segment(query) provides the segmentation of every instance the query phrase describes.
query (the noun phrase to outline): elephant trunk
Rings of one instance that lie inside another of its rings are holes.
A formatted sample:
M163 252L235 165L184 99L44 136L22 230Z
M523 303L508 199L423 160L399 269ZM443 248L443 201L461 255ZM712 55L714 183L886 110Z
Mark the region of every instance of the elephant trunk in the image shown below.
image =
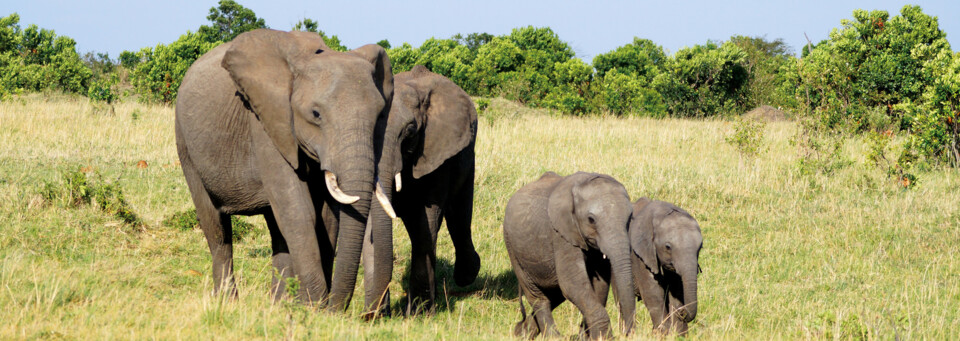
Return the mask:
M616 299L619 306L622 335L629 335L633 328L635 318L636 300L629 245L626 244L626 235L625 237L616 240L610 247L604 247L606 243L600 243L601 251L607 256L610 261L611 269L611 283L615 289Z
M693 265L689 267L685 267L680 273L682 280L683 296L682 300L684 304L679 313L682 320L686 322L690 322L696 318L698 305L697 292L697 263L693 261Z
M340 150L339 155L347 156L338 173L340 177L340 187L345 194L360 197L351 205L341 205L339 216L340 227L337 238L337 247L330 299L328 308L333 311L344 311L349 305L356 282L363 240L374 187L374 160L371 129L359 125L342 134L341 141L347 143Z
M372 203L370 209L370 219L373 244L373 278L365 278L365 312L378 312L384 306L389 304L386 294L387 287L392 277L393 269L393 249L392 220L390 216L382 205ZM378 186L387 201L391 201L393 196L394 180L393 174L394 170L390 167L385 167L377 170L380 174ZM367 274L372 273L367 270Z

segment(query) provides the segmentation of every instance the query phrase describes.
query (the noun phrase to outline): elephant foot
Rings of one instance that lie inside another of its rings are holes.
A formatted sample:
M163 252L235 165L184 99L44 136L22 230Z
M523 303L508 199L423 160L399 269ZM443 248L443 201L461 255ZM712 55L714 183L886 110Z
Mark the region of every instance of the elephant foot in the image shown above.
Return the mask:
M480 268L481 261L479 255L474 251L465 256L457 255L456 262L454 268L454 279L457 286L464 287L473 283L477 278Z
M409 316L420 315L433 315L435 311L434 305L432 300L428 300L424 298L414 297L408 299L405 315Z
M524 319L517 323L516 324L513 331L514 336L522 338L533 339L537 337L539 333L539 331L535 321L532 316L525 316Z

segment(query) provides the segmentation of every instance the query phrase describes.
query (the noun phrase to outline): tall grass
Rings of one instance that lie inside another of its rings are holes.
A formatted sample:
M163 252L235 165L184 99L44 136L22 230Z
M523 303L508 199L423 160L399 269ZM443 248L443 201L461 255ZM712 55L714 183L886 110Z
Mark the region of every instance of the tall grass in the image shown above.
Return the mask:
M0 338L159 339L505 339L519 319L516 285L503 244L500 226L505 203L515 191L549 169L565 175L579 170L609 173L625 185L633 198L644 196L670 201L688 210L700 221L705 241L701 256L700 311L690 330L692 338L719 339L865 338L958 339L960 332L960 173L951 169L922 174L919 187L905 191L864 159L866 140L848 138L843 154L852 164L828 176L801 176L797 170L798 152L789 142L797 128L790 122L767 123L764 132L764 153L746 162L726 140L733 130L730 121L706 121L556 117L494 98L482 116L479 129L474 239L484 264L478 282L464 289L452 282L453 250L445 230L441 233L439 251L439 306L436 316L392 317L369 323L360 321L361 289L346 316L319 312L292 302L272 303L267 294L271 274L269 238L261 218L244 218L257 228L234 247L239 299L225 302L210 295L210 258L201 232L163 226L163 219L192 207L175 152L172 108L118 102L111 113L80 98L34 96L18 97L0 104L0 305ZM90 167L120 186L130 205L147 226L134 233L113 216L89 206L70 208L45 202L40 193L41 183L55 180L63 170ZM394 311L400 311L410 247L404 227L396 225L396 273L390 286ZM556 310L559 331L574 336L581 317L568 302ZM650 322L644 308L638 308L638 336L650 338ZM148 168L136 167L144 159Z

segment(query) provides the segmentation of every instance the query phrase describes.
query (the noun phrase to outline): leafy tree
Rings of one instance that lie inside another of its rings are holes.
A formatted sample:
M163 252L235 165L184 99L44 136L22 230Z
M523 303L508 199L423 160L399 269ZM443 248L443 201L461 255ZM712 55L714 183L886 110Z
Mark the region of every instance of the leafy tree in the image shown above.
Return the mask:
M258 18L252 10L245 7L232 0L220 0L217 6L210 9L207 19L211 22L210 26L204 25L199 28L198 33L212 43L230 41L243 32L261 28L267 28L267 26L262 18Z
M746 86L747 98L746 108L752 108L763 104L777 106L791 103L789 99L793 94L788 94L778 91L778 85L784 82L779 69L791 62L792 52L789 46L780 38L770 41L762 37L750 37L737 35L730 38L730 42L738 47L746 53L746 57L744 65L749 76L749 80Z
M414 48L408 43L403 43L401 46L387 49L387 53L390 60L392 69L394 73L398 73L411 70L417 63L420 57L419 49Z
M122 51L118 58L120 65L127 69L132 69L136 67L136 65L140 63L140 60L135 52L124 50L126 51Z
M621 73L637 77L643 82L649 82L664 70L665 64L668 59L662 48L649 40L635 37L632 43L619 47L613 51L606 53L597 55L593 60L593 65L596 70L598 77L603 77L609 70L616 69Z
M667 64L664 72L656 76L653 81L653 88L662 96L668 111L671 115L701 117L742 111L746 101L745 90L749 75L745 67L746 53L730 41L719 45L709 40L706 44L680 49Z
M76 42L67 36L57 36L53 30L42 29L33 24L22 30L19 24L19 15L15 13L0 19L0 98L10 93L18 93L24 91L36 91L55 88L64 91L78 93L85 93L92 73L83 63L75 48Z
M327 36L323 30L319 30L319 24L315 21L309 18L305 18L295 24L292 30L318 33L322 38L328 47L337 51L346 51L348 50L341 42L338 36L336 35Z
M133 71L131 76L135 90L146 100L167 103L172 103L175 99L183 77L195 60L208 51L221 43L219 42L210 42L210 38L199 32L188 32L169 45L159 44L153 48L145 48L137 53L137 57L142 61Z
M391 47L391 45L387 39L385 39L378 41L376 44L384 48L385 49L390 49Z

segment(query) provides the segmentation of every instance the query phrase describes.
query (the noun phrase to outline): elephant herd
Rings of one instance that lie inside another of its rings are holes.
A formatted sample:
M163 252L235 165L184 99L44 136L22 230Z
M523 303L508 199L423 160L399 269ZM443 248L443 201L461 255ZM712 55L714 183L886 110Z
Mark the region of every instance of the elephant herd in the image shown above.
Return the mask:
M475 281L481 264L471 238L477 117L472 100L455 83L420 66L394 76L385 49L371 44L344 53L329 48L318 34L260 29L248 32L203 54L187 71L177 97L175 126L177 150L201 227L211 252L214 292L235 297L231 215L263 215L270 234L274 272L270 295L279 300L286 294L284 281L298 280L297 300L343 313L352 299L360 262L364 262L364 318L390 313L388 287L393 271L392 218L401 218L412 243L406 314L431 311L436 294L435 274L437 234L444 219L455 249L454 279L462 287ZM518 335L556 334L550 311L567 298L583 312L582 332L591 338L609 336L609 319L603 307L611 284L620 307L624 333L631 332L637 298L642 298L658 330L683 332L696 314L697 259L702 241L696 221L686 212L670 204L643 199L632 205L621 183L606 175L579 173L564 177L551 172L521 189L509 200L503 225L505 241L521 292L534 310L522 320L514 329Z

